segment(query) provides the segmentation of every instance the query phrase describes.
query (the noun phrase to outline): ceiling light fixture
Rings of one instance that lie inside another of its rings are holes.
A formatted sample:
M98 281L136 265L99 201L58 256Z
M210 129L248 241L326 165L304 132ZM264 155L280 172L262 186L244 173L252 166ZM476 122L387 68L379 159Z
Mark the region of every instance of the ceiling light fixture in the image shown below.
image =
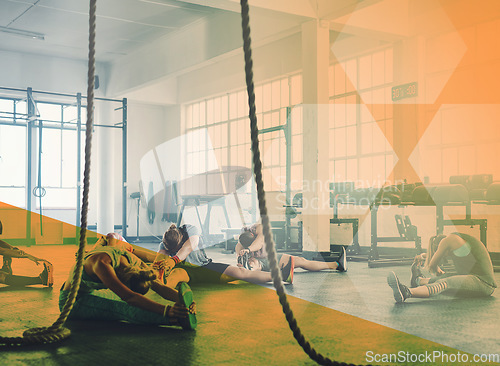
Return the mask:
M0 27L0 32L6 33L14 35L26 37L34 39L42 40L46 39L44 34L35 32L18 29L1 26Z

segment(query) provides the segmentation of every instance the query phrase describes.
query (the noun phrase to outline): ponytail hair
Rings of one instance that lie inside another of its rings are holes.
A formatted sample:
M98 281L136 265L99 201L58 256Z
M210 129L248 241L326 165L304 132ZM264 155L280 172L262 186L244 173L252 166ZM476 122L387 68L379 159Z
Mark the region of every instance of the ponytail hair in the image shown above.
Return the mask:
M144 269L137 266L128 266L123 269L119 271L117 271L117 275L122 282L133 291L139 293L143 295L147 293L156 277L155 273L149 269Z
M164 233L162 241L169 253L172 256L176 255L182 246L182 240L183 236L179 229L177 228L175 224L172 224L166 232Z

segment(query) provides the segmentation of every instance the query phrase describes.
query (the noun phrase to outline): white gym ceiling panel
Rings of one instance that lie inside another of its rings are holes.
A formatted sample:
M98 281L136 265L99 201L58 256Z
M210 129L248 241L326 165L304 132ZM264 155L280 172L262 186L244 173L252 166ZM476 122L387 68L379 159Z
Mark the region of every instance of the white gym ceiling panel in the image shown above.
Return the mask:
M88 27L88 10L89 2L85 0L31 0L27 1L15 0L1 0L0 5L0 26L19 30L39 33L44 36L44 40L0 32L0 50L41 54L79 59L87 59ZM129 53L138 47L217 12L215 9L175 1L137 0L99 0L97 6L97 57L102 61L112 61L119 57Z
M54 32L64 32L69 31L83 34L88 33L88 15L75 13L69 13L56 9L52 9L41 7L36 7L29 10L15 21L10 27L14 28L37 32L45 34L49 38Z
M6 26L17 16L23 13L31 5L22 3L10 1L0 1L0 26Z

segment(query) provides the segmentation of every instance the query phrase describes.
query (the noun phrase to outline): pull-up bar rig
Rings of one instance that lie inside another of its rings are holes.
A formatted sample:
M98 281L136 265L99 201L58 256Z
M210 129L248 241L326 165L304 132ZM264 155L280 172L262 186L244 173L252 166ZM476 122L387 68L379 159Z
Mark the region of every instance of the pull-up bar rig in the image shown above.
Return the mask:
M0 91L4 91L11 94L16 93L26 93L26 97L16 97L7 95L0 98L17 101L26 100L27 104L27 114L12 112L0 112L13 117L0 117L0 125L8 125L25 126L27 130L27 152L28 160L26 184L26 208L27 212L26 233L26 239L31 243L31 212L35 206L33 191L34 185L32 174L34 170L34 151L33 147L36 129L40 127L40 117L36 109L36 102L64 106L76 106L77 110L76 122L55 121L44 119L43 129L53 129L77 131L77 148L76 207L75 226L79 226L81 218L81 173L82 159L81 155L82 139L82 108L87 106L82 103L88 97L79 93L75 94L51 92L34 90L30 87L26 89L4 87L0 87ZM122 129L122 236L127 237L127 168L127 98L117 99L94 97L98 101L121 103L121 106L114 109L114 111L122 110L122 121L113 125L93 124L94 127ZM73 103L37 100L33 96L38 94L64 99L69 98L75 99ZM46 123L60 123L60 127L52 125Z
M286 178L285 187L285 226L284 225L285 233L285 245L284 250L291 250L291 229L292 231L291 219L287 209L292 206L291 174L292 148L292 138L291 107L286 107L286 123L282 125L267 128L263 129L259 129L258 134L261 135L279 131L283 131L286 145L286 157L285 180ZM252 201L254 205L256 201L256 189L255 185L252 185Z

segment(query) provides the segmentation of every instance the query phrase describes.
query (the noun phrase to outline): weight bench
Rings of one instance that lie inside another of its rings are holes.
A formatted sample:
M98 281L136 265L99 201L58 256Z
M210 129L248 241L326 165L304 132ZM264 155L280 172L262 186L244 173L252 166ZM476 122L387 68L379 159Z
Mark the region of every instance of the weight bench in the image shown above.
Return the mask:
M478 225L480 228L480 239L486 246L487 236L487 219L472 218L471 211L472 202L471 202L467 188L461 184L449 184L451 185L431 186L420 186L415 188L413 195L414 204L417 206L436 206L436 235L443 234L445 226L474 226ZM454 219L444 220L444 207L461 206L465 207L465 217L462 219Z
M363 188L354 190L348 194L341 197L337 196L334 202L334 218L330 223L336 223L341 220L352 220L353 227L353 231L356 235L356 244L349 248L348 253L349 260L358 261L367 261L369 267L377 267L399 265L407 265L413 262L414 256L408 257L397 255L379 255L378 243L383 242L415 242L416 255L422 253L421 244L421 239L416 233L416 228L407 217L408 229L405 229L403 219L401 218L402 228L398 228L399 236L383 237L378 235L378 211L380 206L393 206L402 207L414 204L401 201L402 191L396 186L389 186L382 188ZM339 219L337 206L339 203L359 205L368 205L370 209L371 221L371 245L368 254L363 255L357 240L358 219ZM407 197L415 185L409 185L405 187Z
M401 186L393 186L385 187L379 191L371 208L371 245L368 257L368 265L370 268L387 266L402 265L410 265L414 260L415 255L422 253L421 238L417 234L417 230L416 226L412 225L409 216L402 217L401 215L395 215L397 229L400 236L384 237L378 236L378 210L380 206L396 206L402 208L408 206L413 206L413 202L403 201L403 193L400 187L406 191L405 198L408 198L415 186L413 185L399 185ZM379 254L378 245L381 242L415 242L415 253L411 256L383 256Z

